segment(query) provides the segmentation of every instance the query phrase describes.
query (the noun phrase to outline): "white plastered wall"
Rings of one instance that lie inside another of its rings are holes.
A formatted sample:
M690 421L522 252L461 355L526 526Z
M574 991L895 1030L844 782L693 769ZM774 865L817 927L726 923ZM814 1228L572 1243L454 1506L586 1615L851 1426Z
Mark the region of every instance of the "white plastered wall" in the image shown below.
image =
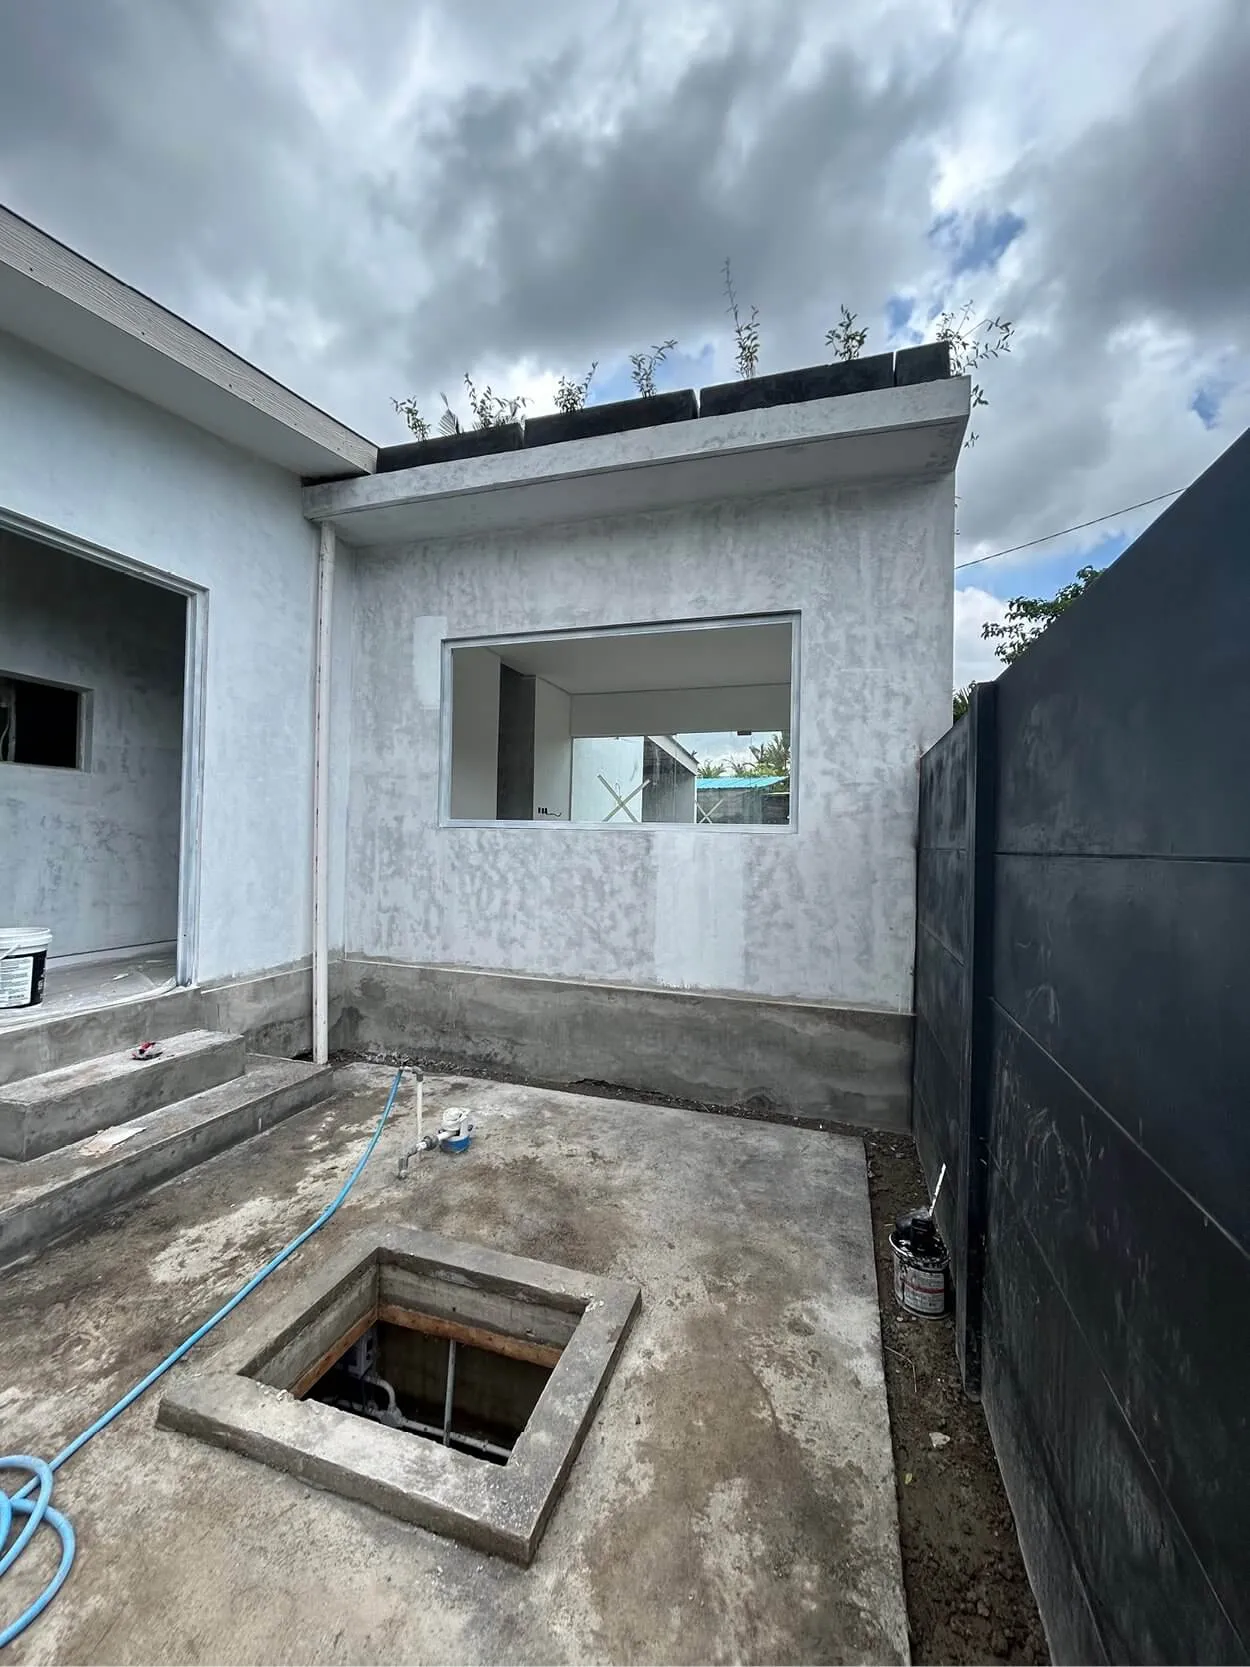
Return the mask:
M954 478L946 477L801 492L650 514L358 552L355 669L348 834L347 952L524 973L791 997L902 1011L910 1009L914 929L916 796L918 757L950 724ZM440 826L439 644L447 639L793 612L799 613L801 638L794 826L778 830L546 825L490 828Z
M311 951L311 832L312 692L317 533L303 518L299 480L0 332L0 513L112 553L156 576L168 575L207 594L207 648L203 730L197 977L202 980L282 966Z

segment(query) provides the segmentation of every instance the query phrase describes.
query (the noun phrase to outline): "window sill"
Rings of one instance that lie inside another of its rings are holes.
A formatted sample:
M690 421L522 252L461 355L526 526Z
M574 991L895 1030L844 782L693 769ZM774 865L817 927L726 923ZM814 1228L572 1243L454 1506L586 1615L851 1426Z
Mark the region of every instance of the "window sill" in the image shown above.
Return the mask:
M573 832L640 833L660 834L676 832L682 833L784 836L798 831L794 821L784 824L740 823L621 822L579 821L553 817L527 820L459 819L440 817L436 827L440 829L493 829L516 830L553 829Z

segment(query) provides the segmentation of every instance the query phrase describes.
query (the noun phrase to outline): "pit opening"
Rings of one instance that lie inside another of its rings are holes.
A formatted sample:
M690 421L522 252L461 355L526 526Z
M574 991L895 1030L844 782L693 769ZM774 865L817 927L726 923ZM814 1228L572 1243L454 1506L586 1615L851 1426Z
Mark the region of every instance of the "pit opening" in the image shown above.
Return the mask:
M256 1309L250 1327L222 1339L207 1366L173 1381L161 1399L159 1426L212 1441L334 1492L483 1550L528 1566L582 1444L642 1299L638 1285L514 1256L404 1225L365 1226Z
M452 1325L433 1316L391 1307L358 1335L300 1395L359 1417L427 1439L501 1466L507 1463L536 1406L562 1350L534 1344L480 1328Z

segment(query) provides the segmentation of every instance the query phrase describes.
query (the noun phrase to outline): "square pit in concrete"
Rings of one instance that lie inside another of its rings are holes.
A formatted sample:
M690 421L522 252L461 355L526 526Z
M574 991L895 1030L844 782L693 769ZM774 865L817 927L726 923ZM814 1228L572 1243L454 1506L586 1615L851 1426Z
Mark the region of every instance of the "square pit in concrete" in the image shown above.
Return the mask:
M364 1230L270 1307L246 1332L222 1345L203 1374L183 1377L162 1398L158 1423L256 1458L312 1483L522 1564L530 1563L640 1305L639 1286L499 1253L407 1227ZM550 1373L524 1419L524 1388L507 1390L519 1432L490 1442L492 1455L475 1449L472 1436L453 1445L364 1417L308 1396L374 1328L432 1339Z

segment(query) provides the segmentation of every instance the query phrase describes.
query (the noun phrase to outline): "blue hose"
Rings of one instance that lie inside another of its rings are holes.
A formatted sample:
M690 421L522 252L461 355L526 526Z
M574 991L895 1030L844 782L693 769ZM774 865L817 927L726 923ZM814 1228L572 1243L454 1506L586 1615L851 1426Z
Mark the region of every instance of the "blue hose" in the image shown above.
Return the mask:
M49 1604L69 1574L75 1555L75 1535L69 1520L51 1506L53 1473L139 1398L334 1215L362 1173L382 1133L393 1106L403 1073L402 1066L396 1074L378 1124L365 1150L335 1198L316 1219L246 1282L225 1304L49 1462L25 1455L0 1456L0 1469L29 1472L29 1480L12 1496L0 1491L0 1548L4 1547L15 1515L27 1518L11 1547L0 1558L0 1579L15 1562L42 1524L56 1531L63 1547L59 1567L40 1595L16 1620L0 1632L0 1649L15 1640Z

